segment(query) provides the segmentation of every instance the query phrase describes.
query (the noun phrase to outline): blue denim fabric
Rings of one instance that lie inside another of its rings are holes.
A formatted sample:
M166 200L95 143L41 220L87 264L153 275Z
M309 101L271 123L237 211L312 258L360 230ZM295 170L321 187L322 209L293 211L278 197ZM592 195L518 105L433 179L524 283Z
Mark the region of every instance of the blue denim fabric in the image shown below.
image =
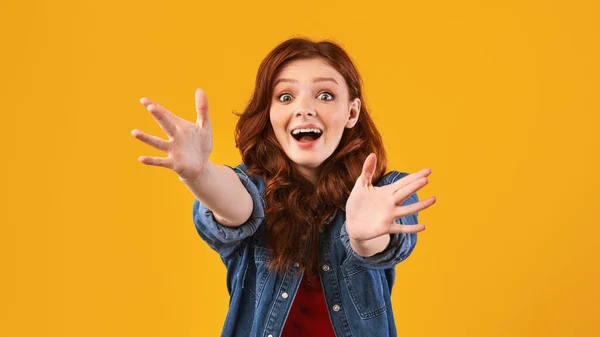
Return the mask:
M230 296L229 308L221 336L226 337L234 336L245 337L279 337L298 289L302 276L296 267L281 276L268 272L267 267L270 257L262 234L266 225L263 195L265 187L262 177L247 176L245 164L239 164L234 170L252 197L254 208L251 216L246 223L236 228L226 227L216 222L211 211L195 199L193 206L193 220L200 237L219 254L227 269L227 286ZM330 219L320 239L320 278L329 312L329 317L337 336L397 336L390 298L395 278L395 265L408 257L414 249L417 238L416 234L393 234L390 244L384 251L369 257L363 257L354 252L350 245L345 223L345 205L341 205ZM408 174L392 171L383 177L375 186L389 185ZM396 223L410 225L418 223L417 213L396 220ZM415 192L402 205L415 203L419 200Z

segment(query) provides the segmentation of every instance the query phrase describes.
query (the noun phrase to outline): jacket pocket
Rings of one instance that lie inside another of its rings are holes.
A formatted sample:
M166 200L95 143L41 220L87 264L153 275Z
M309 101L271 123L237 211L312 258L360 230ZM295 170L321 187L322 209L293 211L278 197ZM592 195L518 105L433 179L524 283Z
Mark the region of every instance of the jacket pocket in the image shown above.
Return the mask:
M265 247L254 245L252 257L248 262L245 267L242 286L243 291L254 300L255 306L256 308L259 302L266 282L269 276L268 267L270 259L270 254L267 248Z
M344 276L345 283L354 306L361 319L368 319L376 317L380 315L386 311L385 297L384 293L382 275L379 270L371 270L359 265L354 264L347 259L342 265L342 272Z

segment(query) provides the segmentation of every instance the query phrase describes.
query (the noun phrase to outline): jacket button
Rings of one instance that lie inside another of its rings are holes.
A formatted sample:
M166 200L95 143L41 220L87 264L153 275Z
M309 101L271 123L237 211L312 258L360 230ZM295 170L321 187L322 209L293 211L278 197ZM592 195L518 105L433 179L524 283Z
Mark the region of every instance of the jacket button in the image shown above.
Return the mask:
M289 293L285 292L281 294L282 298L287 299L288 298L288 294Z
M336 304L336 305L333 306L333 310L336 312L338 312L341 308L340 306Z
M274 337L272 336L274 335L270 334L266 337Z
M330 267L326 264L322 266L322 269L325 271L329 271L330 269Z
M295 262L294 265L294 267L298 267L301 265L297 262Z

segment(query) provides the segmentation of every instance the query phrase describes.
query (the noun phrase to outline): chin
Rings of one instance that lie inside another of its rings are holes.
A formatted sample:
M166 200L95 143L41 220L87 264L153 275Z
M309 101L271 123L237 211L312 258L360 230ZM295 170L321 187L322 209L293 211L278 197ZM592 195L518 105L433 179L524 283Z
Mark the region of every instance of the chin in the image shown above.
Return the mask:
M321 165L322 161L317 161L313 159L300 158L296 158L290 157L293 163L297 165L298 166L310 169L315 169L319 167Z
M328 157L322 156L316 157L315 155L305 154L301 156L291 156L289 157L292 162L298 166L304 168L313 170L314 169L318 169L323 163L327 158Z

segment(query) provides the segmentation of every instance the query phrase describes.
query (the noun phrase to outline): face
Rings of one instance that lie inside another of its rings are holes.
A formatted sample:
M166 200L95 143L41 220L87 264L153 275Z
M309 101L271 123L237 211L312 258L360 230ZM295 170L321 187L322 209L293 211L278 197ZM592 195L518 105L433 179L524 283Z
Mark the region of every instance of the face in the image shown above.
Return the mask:
M270 121L277 139L282 148L301 173L315 183L318 174L320 165L331 156L338 145L345 129L354 127L358 119L361 101L357 98L350 100L348 88L341 74L322 59L318 58L295 60L285 65L276 77L270 111Z

